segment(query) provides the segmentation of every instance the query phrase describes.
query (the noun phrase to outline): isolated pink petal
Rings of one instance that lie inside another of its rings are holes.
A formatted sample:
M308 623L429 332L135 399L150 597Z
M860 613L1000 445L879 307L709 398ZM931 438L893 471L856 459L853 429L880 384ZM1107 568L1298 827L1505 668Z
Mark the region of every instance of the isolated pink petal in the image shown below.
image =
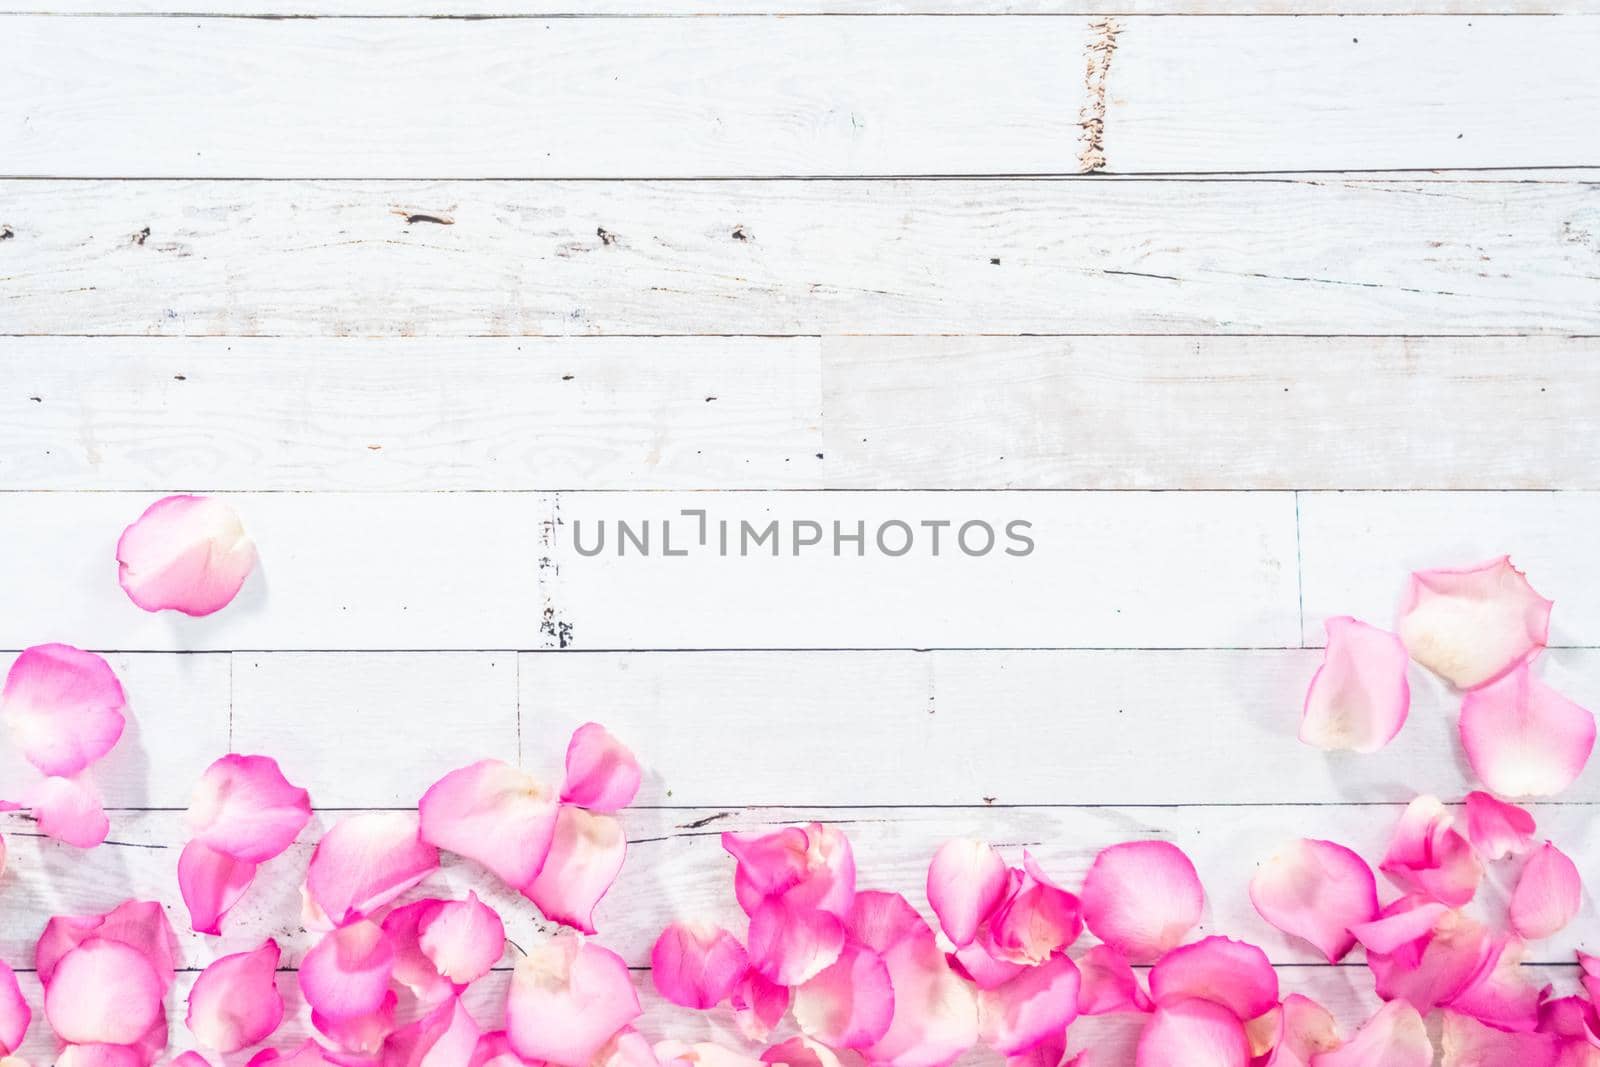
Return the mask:
M1300 839L1285 846L1259 866L1249 886L1250 898L1260 916L1280 930L1310 942L1332 963L1341 960L1356 943L1350 927L1375 919L1379 909L1375 877L1365 861L1351 850L1331 841Z
M1505 796L1552 796L1574 783L1586 764L1595 742L1596 727L1593 715L1532 676L1525 666L1489 685L1466 694L1462 702L1459 725L1462 744L1474 772L1495 793Z
M593 911L620 874L626 852L626 835L619 821L611 815L592 813L576 806L563 804L560 808L549 850L542 868L533 881L521 888L547 918L590 934L595 933Z
M1509 671L1530 661L1547 643L1551 602L1538 595L1506 556L1477 566L1461 569L1440 569L1414 572L1401 609L1398 631L1412 658L1463 690L1491 683Z
M187 1026L203 1046L221 1053L231 1053L263 1041L275 1031L283 1018L284 1004L276 984L276 973L281 953L275 941L269 939L254 950L221 957L206 967L196 980L188 996Z
M214 850L196 840L188 843L180 855L178 865L178 881L181 895L190 914L192 927L196 932L219 935L221 920L243 895L253 881L257 868L255 863L238 860L227 854Z
M1080 1015L1094 1015L1129 1012L1146 1012L1152 1009L1151 1001L1142 989L1127 959L1113 947L1104 944L1094 946L1076 961L1081 978L1077 1007Z
M1467 841L1454 827L1450 813L1436 797L1425 795L1414 798L1402 815L1380 868L1400 889L1424 894L1451 907L1460 907L1474 897L1482 872L1481 864Z
M1182 999L1160 1005L1144 1028L1137 1045L1136 1067L1247 1067L1251 1058L1251 1050L1244 1026L1234 1014L1220 1005L1208 1000Z
M124 731L126 701L123 688L109 664L101 656L63 644L46 644L23 650L13 664L0 691L0 714L22 754L45 775L65 777L75 776L112 750Z
M1434 1051L1421 1016L1411 1004L1402 999L1391 1001L1383 1006L1340 1048L1315 1055L1311 1061L1312 1067L1432 1067Z
M751 965L769 980L785 986L796 986L812 978L838 959L846 940L844 923L832 913L799 905L791 905L781 898L767 900L751 917L748 935L748 952Z
M124 531L117 545L120 583L132 602L148 612L172 609L191 616L205 616L220 610L232 601L256 564L256 550L231 505L214 498L184 495L167 497L155 503Z
M1410 656L1397 636L1349 617L1336 617L1326 620L1327 643L1323 662L1310 683L1304 704L1299 736L1302 742L1326 750L1349 750L1367 754L1378 750L1396 736L1407 719L1411 696L1406 674Z
M192 795L186 819L193 839L236 859L260 864L281 854L294 841L311 818L310 794L286 781L276 761L268 757L229 754L214 762L203 774Z
M92 937L66 953L55 966L45 990L44 1011L52 1029L61 1040L69 1043L127 1045L139 1041L150 1027L162 1019L164 988L159 974L142 953L125 943Z
M1083 917L1092 932L1136 963L1151 962L1181 941L1200 919L1205 895L1192 863L1178 847L1163 841L1136 841L1112 846L1099 853L1086 877L1082 897Z
M928 900L945 934L958 949L971 943L979 926L1001 903L1007 888L1007 867L997 852L987 843L973 839L953 839L940 846L930 863L926 886Z
M767 899L780 896L793 906L815 908L845 919L851 909L855 893L855 863L849 840L838 830L813 822L804 827L789 827L767 834L729 832L722 835L722 845L738 862L735 877L735 891L741 907L750 915Z
M971 986L952 971L931 933L906 937L882 953L896 998L889 1029L877 1043L862 1052L873 1067L947 1067L978 1041L978 1005Z
M557 822L557 802L551 791L535 779L500 761L485 760L446 774L423 795L419 805L422 839L430 844L475 860L513 887L522 887L532 882L545 862Z
M1320 1004L1300 994L1291 994L1283 999L1271 1052L1262 1067L1307 1067L1316 1054L1338 1048L1342 1043L1333 1015Z
M632 752L599 724L590 722L578 727L570 740L566 755L566 776L560 800L599 812L614 812L632 803L638 791L641 775L638 763Z
M21 1047L23 1038L31 1022L32 1014L13 970L4 962L0 960L0 1056L8 1056Z
M1045 962L1027 969L1006 984L978 994L980 1038L998 1053L1009 1056L1021 1054L1063 1032L1076 1016L1080 982L1078 968L1064 955L1058 955Z
M1227 1007L1241 1020L1250 1020L1271 1009L1278 1001L1278 980L1276 972L1263 952L1254 945L1215 935L1169 951L1152 969L1149 976L1151 998L1158 1007L1167 1002L1191 998L1209 999Z
M406 812L361 813L343 818L326 833L314 850L308 869L306 887L313 900L335 925L348 923L395 899L439 866L437 849L419 838L417 816Z
M395 966L395 950L379 926L370 920L360 920L327 933L305 956L298 971L299 984L307 1002L317 1015L336 1023L378 1013L383 1006Z
M1518 806L1501 801L1486 792L1474 791L1467 795L1465 803L1469 841L1481 856L1488 860L1500 860L1510 855L1524 853L1532 847L1536 824L1532 815Z
M569 1067L584 1067L616 1033L639 1016L641 1009L625 962L613 953L594 943L580 944L576 937L565 933L533 947L516 965L507 1000L507 1031L512 1047L523 1057Z
M1509 912L1510 923L1519 936L1532 941L1551 936L1565 927L1577 914L1581 905L1582 885L1575 863L1548 841L1530 856L1522 871L1510 901Z
M1026 851L1021 878L1012 880L1016 890L989 917L988 950L1001 960L1033 966L1042 963L1057 951L1065 951L1078 937L1083 930L1082 907L1079 898L1054 884Z
M1454 1011L1442 1012L1441 1049L1441 1067L1555 1067L1560 1061L1559 1041L1554 1035L1538 1033L1510 1033L1489 1027L1469 1017Z
M91 788L78 780L59 777L49 777L36 782L25 791L23 805L29 807L41 833L75 847L86 849L100 845L109 833L109 823L98 797Z
M740 983L749 967L745 949L731 934L717 926L704 923L677 922L666 927L656 940L651 952L651 974L656 989L670 1002L681 1006L704 1010L716 1006L729 996Z

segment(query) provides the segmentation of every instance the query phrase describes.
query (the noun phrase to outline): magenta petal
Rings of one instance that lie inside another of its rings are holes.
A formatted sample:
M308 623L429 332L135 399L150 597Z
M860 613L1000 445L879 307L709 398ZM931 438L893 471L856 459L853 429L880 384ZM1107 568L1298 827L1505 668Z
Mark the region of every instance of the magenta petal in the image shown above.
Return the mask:
M99 799L89 787L73 778L49 777L34 783L26 792L23 799L24 805L30 808L41 832L74 847L86 849L96 847L104 841L109 831L109 823Z
M394 969L395 951L379 926L368 920L359 920L328 933L305 955L298 972L299 984L307 1002L315 1013L336 1023L355 1019L382 1011Z
M1551 602L1538 595L1506 556L1471 568L1416 571L1401 608L1398 631L1412 658L1460 688L1471 689L1493 682L1511 670L1530 661L1547 643Z
M238 860L226 854L209 848L198 841L190 841L179 856L178 879L181 895L190 914L192 927L197 932L215 935L220 934L220 924L225 915L239 900L252 882L257 869L257 864Z
M32 1018L32 1013L22 993L14 972L8 965L0 960L0 1057L8 1056L20 1048Z
M896 1001L889 1029L878 1042L862 1052L873 1067L944 1067L957 1059L978 1040L977 1001L971 987L952 970L931 934L905 938L882 953Z
M1558 932L1574 919L1581 905L1582 887L1580 875L1571 859L1547 842L1529 858L1521 873L1510 902L1509 916L1512 927L1523 938L1535 940L1551 936Z
M1500 860L1510 855L1524 853L1532 847L1536 824L1532 815L1520 807L1501 801L1485 792L1475 791L1468 794L1465 801L1469 839L1474 848L1485 860Z
M1164 841L1139 841L1115 845L1099 853L1086 877L1082 897L1083 916L1090 930L1136 963L1151 962L1182 940L1200 919L1204 902L1204 893L1192 863L1178 847Z
M284 1015L284 1004L276 984L276 972L281 955L275 941L269 939L253 951L221 957L209 965L195 981L188 998L187 1026L201 1044L218 1052L231 1053L261 1042L276 1030Z
M203 774L192 796L186 819L194 838L211 848L238 859L260 864L281 854L294 841L311 817L309 793L288 783L275 760L262 756L226 755L212 764Z
M1542 990L1526 977L1522 965L1525 954L1525 944L1516 937L1490 937L1487 961L1461 991L1444 1003L1452 1010L1470 1015L1487 1025L1507 1031L1532 1031L1538 1026Z
M1043 963L1028 968L1004 985L980 992L978 1000L980 1037L995 1051L1006 1056L1019 1055L1062 1033L1076 1016L1080 984L1078 968L1064 955L1057 955Z
M311 897L334 924L345 924L395 899L439 866L438 851L419 838L417 816L403 812L353 814L339 821L327 832L314 850L308 869L306 887Z
M830 912L789 904L780 898L766 901L751 917L748 935L748 951L752 966L771 981L787 986L796 986L812 978L838 959L845 942L844 924Z
M122 686L107 661L100 656L65 644L46 644L24 650L13 663L0 694L0 715L25 757L46 776L74 776L110 752L124 732L126 700Z
M987 843L973 839L953 839L941 846L930 863L926 887L928 900L945 934L958 949L972 942L979 926L1002 901L1008 884L1008 869L997 852Z
M1550 796L1562 791L1578 779L1595 744L1596 724L1592 714L1534 678L1525 666L1514 670L1499 681L1468 693L1462 701L1459 726L1462 743L1474 771L1495 793L1505 796Z
M139 1041L152 1026L162 1019L164 988L159 975L142 953L125 943L96 937L86 940L60 958L45 989L44 1011L52 1029L62 1041L75 1044L129 1045Z
M1312 943L1331 963L1342 959L1356 943L1349 927L1375 919L1379 909L1375 877L1365 861L1351 850L1330 841L1302 839L1285 846L1260 866L1250 884L1250 898L1259 914L1278 929Z
M794 990L793 1009L795 1019L803 1033L833 1048L861 1049L876 1044L887 1031L893 1016L895 1000L888 968L877 953L865 946L846 945L835 961Z
M1327 643L1323 662L1311 681L1305 700L1299 736L1302 742L1326 750L1350 750L1363 753L1375 752L1388 743L1402 728L1409 712L1410 692L1406 675L1409 657L1399 637L1349 617L1337 617L1326 620Z
M1278 976L1263 952L1254 945L1215 935L1171 950L1152 969L1149 976L1151 998L1158 1007L1170 1001L1196 998L1212 1000L1228 1008L1241 1020L1255 1019L1278 1003Z
M1311 1059L1312 1067L1432 1067L1434 1053L1424 1023L1416 1008L1402 998L1385 1003L1350 1040L1338 1049L1318 1054Z
M752 967L729 996L730 1006L733 1010L735 1023L741 1033L750 1041L765 1041L787 1013L792 998L789 988L770 981Z
M678 922L666 927L653 945L651 957L652 977L656 989L669 1001L682 1006L704 1010L716 1006L733 992L749 968L746 952L736 938L723 929L709 924Z
M557 804L551 792L535 779L502 762L488 759L446 774L425 793L419 804L423 841L477 861L510 885L519 888L531 883L545 862L557 823Z
M1095 945L1077 961L1081 979L1077 1008L1079 1015L1150 1011L1152 1006L1148 997L1141 988L1131 966L1123 955L1109 945Z
M547 918L590 934L595 933L593 911L620 874L626 853L626 837L620 822L611 815L593 813L575 806L563 804L560 808L549 850L539 874L521 890Z
M1015 882L1015 891L990 915L987 947L997 958L1030 966L1041 964L1057 951L1065 951L1079 936L1083 930L1082 908L1079 898L1052 883L1029 854L1025 853L1023 874Z
M1466 839L1455 829L1449 812L1436 797L1424 795L1413 799L1402 816L1380 868L1401 889L1427 895L1453 908L1462 906L1474 897L1482 872L1481 864Z
M584 1067L620 1030L639 1016L641 1009L625 962L613 953L593 943L581 944L574 935L559 935L535 947L517 963L507 1000L507 1030L511 1046L523 1057L569 1067Z
M195 496L171 496L156 502L123 532L117 546L120 583L132 602L148 612L172 609L191 616L211 615L232 601L256 564L256 551L233 508L219 499Z
M1250 1044L1243 1025L1233 1013L1209 1000L1189 999L1173 1001L1159 1006L1144 1028L1137 1045L1136 1067L1247 1067L1251 1058Z
M736 858L735 892L745 913L752 915L765 900L780 896L793 906L825 910L842 919L849 915L855 894L855 862L848 838L838 830L813 822L805 827L788 827L766 834L729 832L722 835L723 848Z
M574 731L566 753L566 778L560 800L599 812L614 812L629 805L637 794L641 776L639 765L633 754L603 727L595 723L587 723Z

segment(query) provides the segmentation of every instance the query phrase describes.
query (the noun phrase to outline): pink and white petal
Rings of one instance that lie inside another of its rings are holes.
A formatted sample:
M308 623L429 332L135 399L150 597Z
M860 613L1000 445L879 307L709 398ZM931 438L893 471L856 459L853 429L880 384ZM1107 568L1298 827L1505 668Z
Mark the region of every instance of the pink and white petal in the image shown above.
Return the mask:
M997 956L991 946L991 939L985 936L947 956L951 966L963 977L969 980L981 990L997 988L1020 975L1028 965Z
M602 726L591 722L579 727L569 741L565 764L566 776L560 800L599 812L616 812L634 801L640 784L641 772L634 754Z
M299 985L309 1006L320 1016L336 1024L374 1014L382 1010L394 969L396 952L379 925L363 919L331 931L306 953L298 972Z
M257 870L256 863L236 859L194 840L187 844L180 855L178 865L178 879L180 892L191 917L191 925L197 933L219 935L221 921L252 883Z
M110 752L124 732L126 701L124 689L104 657L64 644L46 644L25 649L15 660L0 691L0 715L25 758L46 776L73 777Z
M565 933L536 946L516 964L507 1001L507 1031L512 1047L523 1057L569 1067L584 1067L616 1034L642 1013L626 964L620 957L594 943L580 944L576 937Z
M522 887L522 891L548 919L573 927L587 934L595 934L593 911L620 874L626 852L626 836L620 822L614 816L594 813L572 805L562 804L556 820L555 831L543 867L533 881Z
M1250 1045L1243 1025L1233 1013L1215 1002L1197 999L1179 999L1160 1005L1145 1026L1137 1045L1135 1067L1248 1067L1250 1060Z
M259 864L280 855L295 840L311 818L310 794L288 782L276 761L269 757L231 754L216 760L202 775L193 792L186 817L193 838L215 850L241 860Z
M1080 984L1079 970L1066 955L1057 955L1043 963L1028 968L1011 981L997 988L980 992L978 999L980 1038L997 1052L1006 1056L1019 1055L1063 1033L1076 1016Z
M980 925L1002 903L1008 884L1008 869L1000 856L988 843L974 839L953 839L941 845L930 863L926 885L927 898L945 934L958 949L971 943Z
M1135 963L1151 962L1179 943L1198 922L1204 906L1204 893L1192 863L1180 849L1165 841L1138 841L1114 845L1099 853L1086 877L1082 897L1083 916L1090 930Z
M1472 771L1494 792L1503 796L1551 796L1569 787L1581 773L1595 745L1596 725L1592 714L1532 676L1523 666L1492 684L1466 694L1462 702L1458 729Z
M555 796L548 788L530 776L498 760L485 760L448 773L426 791L419 804L423 841L474 860L514 887L520 888L532 882L544 864L556 829L558 808Z
M192 1050L180 1053L172 1060L168 1067L212 1067L211 1063L201 1054ZM0 1061L0 1067L4 1067L4 1063Z
M201 1044L217 1052L231 1053L263 1041L277 1029L283 1018L284 1004L275 982L280 953L275 941L269 939L256 949L219 958L206 967L196 980L188 996L187 1026Z
M66 1043L124 1045L137 1043L153 1025L163 1020L164 987L156 970L141 952L125 943L96 937L86 940L60 958L45 989L44 1013L57 1037Z
M793 993L793 1015L802 1033L834 1048L861 1049L876 1044L887 1031L893 1016L895 999L887 966L876 952L863 946L849 943L833 963L795 989Z
M1403 813L1380 868L1396 885L1409 892L1421 893L1454 908L1463 906L1474 896L1482 874L1481 863L1467 840L1455 829L1449 812L1435 796L1423 795L1414 799Z
M1421 1015L1407 1000L1397 999L1383 1005L1357 1032L1350 1040L1337 1049L1313 1055L1311 1062L1312 1067L1433 1067L1434 1051Z
M164 992L174 983L178 956L177 939L162 905L154 901L127 900L102 916L56 916L50 920L36 945L35 964L42 982L47 984L52 980L54 968L67 953L92 938L119 942L137 951L155 971Z
M1077 1008L1080 1015L1095 1015L1130 1012L1149 1012L1153 1006L1125 957L1113 947L1102 944L1093 947L1076 961L1080 972L1080 985Z
M760 1060L775 1067L845 1067L838 1055L831 1049L819 1042L800 1036L770 1047L761 1054Z
M735 1025L747 1040L758 1042L766 1041L788 1011L791 1000L790 989L767 979L752 967L729 996L729 1005L733 1009Z
M856 893L846 923L849 937L881 954L908 937L931 935L931 927L903 895L897 893L867 890Z
M836 829L814 822L803 828L790 827L768 834L725 833L722 838L723 847L738 860L735 883L736 895L747 914L752 914L765 899L783 896L791 905L827 911L842 919L850 915L855 893L855 864L848 838Z
M418 1003L434 1005L455 997L458 991L456 985L441 975L435 962L423 949L421 943L422 931L447 902L437 898L427 898L393 908L383 917L381 925L386 939L394 950L393 980L408 988Z
M1017 888L989 918L989 950L999 958L1031 966L1042 963L1055 953L1065 951L1081 934L1083 927L1081 902L1078 897L1062 889L1049 880L1030 855L1025 853L1024 872Z
M651 952L651 973L656 990L670 1002L681 1006L704 1010L718 1005L735 990L750 967L747 954L737 939L719 927L704 923L677 922L666 927L656 940Z
M1149 976L1151 998L1158 1007L1173 1000L1208 999L1227 1007L1241 1020L1255 1019L1278 1003L1279 987L1277 973L1261 949L1254 945L1218 936L1214 936L1171 950L1156 963Z
M973 988L951 969L932 935L907 937L882 954L895 996L894 1013L888 1030L877 1043L862 1052L875 1067L947 1067L975 1044L978 1038L978 1008Z
M1533 816L1522 808L1499 800L1487 792L1473 791L1465 799L1468 833L1471 844L1484 859L1497 860L1525 852L1532 848L1536 826Z
M1410 656L1397 636L1349 617L1336 617L1326 620L1327 642L1323 662L1309 684L1303 708L1299 737L1302 742L1324 750L1348 750L1363 753L1377 752L1396 736L1406 721L1411 703L1407 671Z
M1271 1052L1263 1067L1308 1067L1314 1055L1337 1049L1342 1043L1333 1015L1320 1004L1300 994L1291 994L1283 999L1278 1028Z
M192 616L205 616L220 610L232 601L257 563L256 550L233 507L215 498L179 494L157 501L123 532L116 549L121 587L136 605L149 612L171 609Z
M326 1052L312 1040L307 1039L292 1051L286 1053L273 1049L263 1050L248 1061L247 1067L318 1067L341 1067L335 1061L328 1058Z
M398 1029L388 1036L383 1047L382 1067L461 1067L471 1061L478 1048L482 1034L478 1026L459 999L452 998L424 1016Z
M41 833L74 847L88 849L100 845L109 833L109 822L98 797L89 786L77 780L50 776L35 783L25 792L24 805L29 807Z
M55 1067L148 1067L154 1061L139 1046L97 1043L85 1044L65 1044L54 1062Z
M1065 1059L1065 1051L1067 1043L1067 1033L1063 1031L1044 1039L1023 1052L1005 1059L1005 1067L1061 1067Z
M761 1067L763 1061L755 1059L744 1053L732 1051L712 1042L701 1042L693 1044L670 1040L656 1043L652 1051L657 1058L656 1062L664 1067Z
M1524 939L1536 940L1551 936L1565 927L1576 916L1581 905L1582 885L1579 873L1572 860L1550 843L1546 843L1530 856L1522 871L1510 901L1509 918L1513 929Z
M1492 966L1501 947L1483 925L1457 912L1446 912L1429 935L1391 954L1368 952L1368 966L1373 975L1375 989L1382 1000L1405 999L1423 1013L1449 1003Z
M500 916L490 907L482 903L474 892L470 892L466 900L444 901L420 926L419 946L441 975L458 986L464 986L487 974L505 953L505 930Z
M1472 1016L1485 1024L1500 1030L1530 1032L1537 1028L1543 991L1524 976L1525 944L1514 937L1491 938L1491 950L1488 961L1460 992L1445 1002L1454 1011Z
M1490 683L1533 658L1547 643L1551 602L1538 595L1506 556L1477 566L1460 569L1439 569L1414 572L1401 608L1398 631L1412 658L1462 689L1472 689Z
M838 960L846 940L844 924L830 912L789 904L780 897L766 901L751 917L748 934L748 953L751 965L772 982L791 987L807 981Z
M1487 1026L1468 1016L1455 1011L1442 1012L1440 1067L1556 1067L1560 1060L1560 1040L1553 1034L1507 1032Z
M6 963L0 960L0 1056L8 1056L19 1049L32 1019L32 1012L21 990L14 972Z
M508 1035L503 1030L482 1033L468 1063L468 1067L532 1067L530 1061L524 1059L511 1048Z
M338 1052L328 1053L329 1058L348 1063L352 1067L366 1064L379 1053L390 1036L396 1030L397 994L392 990L385 993L379 1007L370 1013L343 1018L332 1018L313 1009L310 1014L313 1027L333 1044Z
M1285 846L1259 866L1249 885L1251 901L1262 918L1287 934L1307 940L1332 963L1340 961L1357 941L1349 928L1375 919L1379 910L1375 876L1364 860L1353 851L1329 840L1300 839Z
M591 1063L591 1067L662 1067L648 1039L630 1026L618 1032L596 1056Z
M365 915L400 896L439 866L438 851L419 837L417 816L407 812L379 812L351 815L337 822L320 840L310 860L306 883L310 896L334 924L342 925Z

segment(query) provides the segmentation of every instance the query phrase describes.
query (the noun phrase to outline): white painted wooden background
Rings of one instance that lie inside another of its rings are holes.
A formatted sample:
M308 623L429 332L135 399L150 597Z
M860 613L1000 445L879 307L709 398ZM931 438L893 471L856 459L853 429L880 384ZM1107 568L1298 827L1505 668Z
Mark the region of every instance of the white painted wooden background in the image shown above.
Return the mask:
M1454 698L1419 673L1407 731L1379 756L1329 759L1294 742L1300 700L1330 613L1390 620L1407 569L1512 553L1557 605L1547 675L1581 702L1600 706L1600 80L1600 5L1586 0L216 0L193 12L166 0L0 0L0 649L62 639L107 652L129 687L135 721L99 777L113 812L112 842L85 857L3 821L13 858L0 883L0 957L24 966L49 914L103 910L129 894L173 900L182 807L200 769L228 749L275 754L330 822L349 809L407 806L445 769L493 754L554 776L569 728L599 718L636 747L648 769L622 879L599 913L601 931L639 970L653 1036L727 1034L727 1020L664 1008L643 973L654 932L676 916L738 920L718 831L822 818L851 830L863 883L920 894L928 854L946 836L979 833L1074 880L1105 843L1159 834L1191 851L1210 893L1206 928L1260 941L1287 987L1323 998L1351 1025L1374 1001L1361 966L1327 967L1254 916L1243 890L1256 861L1289 836L1335 837L1377 857L1399 807L1419 788L1456 800L1472 785L1454 741ZM1038 548L1030 558L583 558L570 549L573 520L668 518L690 507L735 520L1029 519ZM229 611L202 621L144 616L115 587L114 538L154 496L178 489L230 493L260 545L264 566ZM227 938L184 938L189 970L272 932L298 960L301 848L268 866ZM1600 770L1536 815L1591 877L1600 866ZM1567 989L1573 943L1600 950L1600 916L1589 906L1571 934L1534 947L1530 966ZM533 909L498 893L516 940L540 936ZM51 1055L42 1023L27 1054Z

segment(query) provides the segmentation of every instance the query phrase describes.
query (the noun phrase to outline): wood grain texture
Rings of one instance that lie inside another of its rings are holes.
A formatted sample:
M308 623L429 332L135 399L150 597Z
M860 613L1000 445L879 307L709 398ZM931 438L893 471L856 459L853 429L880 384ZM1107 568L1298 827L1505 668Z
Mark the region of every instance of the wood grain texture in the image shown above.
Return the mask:
M1588 431L1600 385L1600 339L1530 338L1061 338L961 337L423 339L0 338L0 489L378 490L831 488L1316 489L1600 488L1600 439Z
M570 0L211 0L204 8L210 14L304 16L546 17L595 18L674 16L717 17L839 15L901 16L906 15L1045 15L1081 19L1104 15L1243 15L1290 16L1371 14L1388 15L1567 15L1600 13L1594 0L1350 0L588 0L580 5ZM131 14L184 15L174 0L52 0L47 6L36 0L0 0L0 14L25 13L127 15Z
M1278 181L1147 181L523 183L0 182L0 221L14 236L0 242L0 333L350 336L355 335L998 333L1600 334L1600 280L1595 269L1600 184L1535 181L1362 181L1316 178ZM425 214L451 224L407 220Z

